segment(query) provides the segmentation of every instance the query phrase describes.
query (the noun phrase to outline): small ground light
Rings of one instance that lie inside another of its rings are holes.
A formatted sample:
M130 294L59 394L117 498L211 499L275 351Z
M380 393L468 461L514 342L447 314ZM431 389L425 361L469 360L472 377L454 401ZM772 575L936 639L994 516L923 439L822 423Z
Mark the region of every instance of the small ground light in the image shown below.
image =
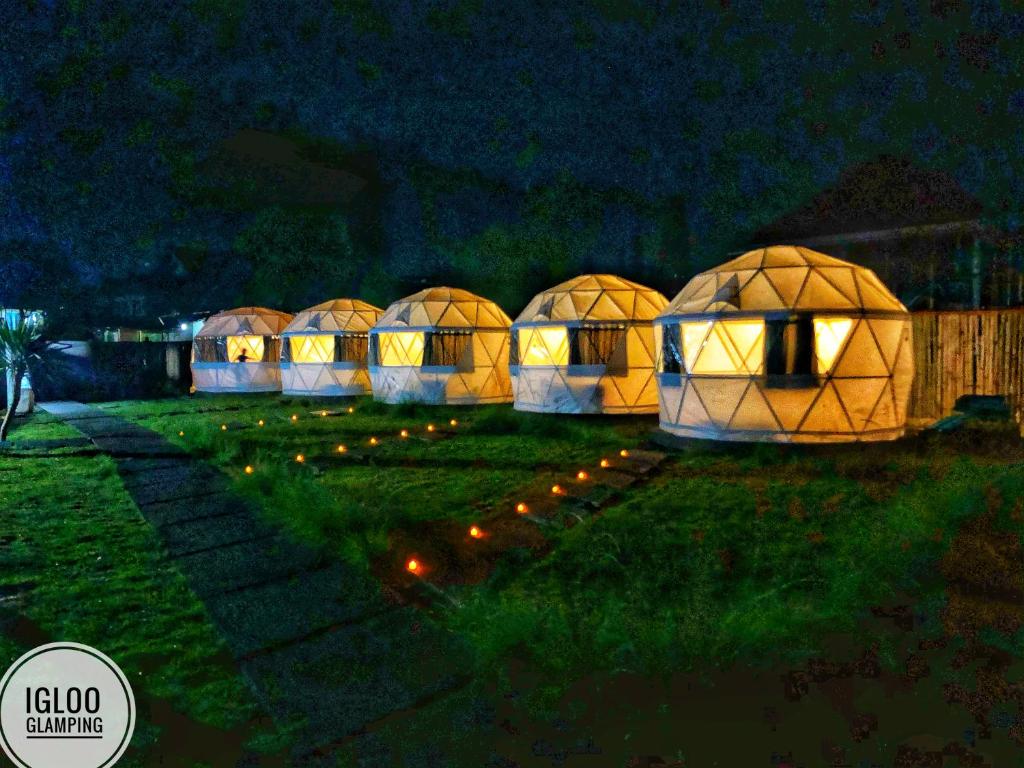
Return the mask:
M325 410L322 410L320 413L321 417L326 417L328 414L329 413Z
M406 564L406 568L410 573L417 574L421 569L421 565L418 560L414 559L409 559Z
M589 474L584 470L580 470L575 477L580 481L585 481L589 478Z
M436 428L434 424L428 424L427 427L427 431L430 432L434 432Z
M528 506L523 502L519 502L516 506L516 512L522 514L526 514L529 510Z
M551 493L555 495L559 495L563 493L563 490L561 486L556 484L551 487Z
M292 422L296 422L298 419L298 415L296 414L292 414L291 417L290 416Z
M355 410L354 407L349 406L351 407L348 407L347 412L350 414L354 413Z
M481 530L478 526L474 525L469 528L469 535L473 538L477 539L481 538L483 534Z
M295 461L298 463L304 463L305 461L305 456L301 453L300 453L295 456Z
M259 427L263 427L265 423L263 419L259 419L257 423Z
M344 444L339 444L336 449L338 453L343 453L347 452L347 448Z
M244 469L245 474L249 474L249 475L253 474L254 470L254 468L250 465L246 465Z
M610 466L610 462L608 459L602 458L600 461L600 467L603 468L607 468Z
M621 449L619 453L620 457L621 457L625 458L629 456L629 451L626 449Z
M407 429L402 429L400 432L400 436L403 438L407 438L409 435L409 433Z
M451 427L455 427L458 425L458 421L455 419L451 419L449 423Z
M223 431L227 431L227 427L228 428L226 424L222 424L220 428Z
M369 440L370 445L376 446L379 442L377 438L372 436Z
M184 431L179 431L178 436L180 437L184 437L185 434Z

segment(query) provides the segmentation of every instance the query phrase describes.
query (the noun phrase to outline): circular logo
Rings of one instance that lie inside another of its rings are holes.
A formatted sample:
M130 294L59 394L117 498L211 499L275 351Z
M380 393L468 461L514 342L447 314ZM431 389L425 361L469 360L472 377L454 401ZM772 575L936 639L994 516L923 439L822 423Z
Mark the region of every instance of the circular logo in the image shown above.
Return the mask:
M104 654L88 646L76 643L60 642L38 647L19 658L0 680L0 747L18 768L108 768L114 765L127 749L135 726L135 701L129 682L118 666Z

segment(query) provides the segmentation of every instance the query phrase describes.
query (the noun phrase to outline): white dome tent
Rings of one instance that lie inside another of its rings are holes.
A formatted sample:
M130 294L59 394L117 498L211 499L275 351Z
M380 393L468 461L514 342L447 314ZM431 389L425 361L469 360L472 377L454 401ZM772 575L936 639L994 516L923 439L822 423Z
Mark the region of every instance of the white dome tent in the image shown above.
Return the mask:
M283 393L291 395L335 396L355 396L369 394L371 390L367 361L369 331L382 314L382 310L365 302L352 299L339 299L322 303L298 313L282 333L281 379Z
M655 376L655 350L652 321L667 304L667 299L657 291L613 275L599 274L579 276L538 294L512 324L511 366L516 409L535 412L636 414L657 412L658 406Z
M496 304L464 290L444 287L426 289L390 305L370 332L369 370L375 399L389 403L414 402L449 404L504 403L511 401L511 384L508 371L508 344L510 319Z
M752 251L693 278L655 321L659 375L660 420L662 429L680 436L728 440L790 442L838 442L891 440L904 435L907 403L914 373L909 312L871 271L803 247L775 246Z
M191 368L195 391L220 393L233 392L275 392L281 389L280 366L280 334L292 319L292 315L261 307L243 307L212 315L194 337Z

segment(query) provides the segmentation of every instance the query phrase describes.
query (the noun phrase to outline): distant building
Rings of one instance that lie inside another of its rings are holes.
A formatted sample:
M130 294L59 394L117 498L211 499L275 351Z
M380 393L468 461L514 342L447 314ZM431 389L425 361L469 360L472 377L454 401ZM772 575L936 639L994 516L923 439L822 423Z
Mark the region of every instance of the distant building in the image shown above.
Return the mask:
M986 226L981 217L983 207L946 173L917 168L905 160L887 157L846 170L834 186L819 193L811 201L756 232L751 245L791 244L815 248L874 270L879 277L911 309L949 309L1018 306L1024 303L1024 256L1017 239Z

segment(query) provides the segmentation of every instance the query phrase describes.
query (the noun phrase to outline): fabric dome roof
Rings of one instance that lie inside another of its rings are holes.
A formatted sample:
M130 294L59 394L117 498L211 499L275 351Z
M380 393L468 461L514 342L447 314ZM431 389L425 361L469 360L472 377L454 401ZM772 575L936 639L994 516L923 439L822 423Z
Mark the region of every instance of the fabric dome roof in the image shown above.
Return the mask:
M516 323L552 321L572 322L577 321L650 321L668 304L668 300L658 291L614 275L612 274L580 275L537 294L516 319Z
M445 287L427 288L392 303L378 320L376 328L431 328L435 327L456 328L507 329L511 324L511 320L499 306L491 301L461 289Z
M214 314L206 321L196 337L214 337L244 335L279 335L292 319L292 315L263 307L242 307Z
M383 312L380 308L357 299L337 299L322 303L297 313L284 330L284 334L331 334L347 332L354 333L366 333L377 321Z
M804 247L792 246L772 246L748 252L715 268L693 277L663 312L662 316L706 313L725 314L733 312L796 310L804 311L843 310L906 313L906 308L870 270Z

